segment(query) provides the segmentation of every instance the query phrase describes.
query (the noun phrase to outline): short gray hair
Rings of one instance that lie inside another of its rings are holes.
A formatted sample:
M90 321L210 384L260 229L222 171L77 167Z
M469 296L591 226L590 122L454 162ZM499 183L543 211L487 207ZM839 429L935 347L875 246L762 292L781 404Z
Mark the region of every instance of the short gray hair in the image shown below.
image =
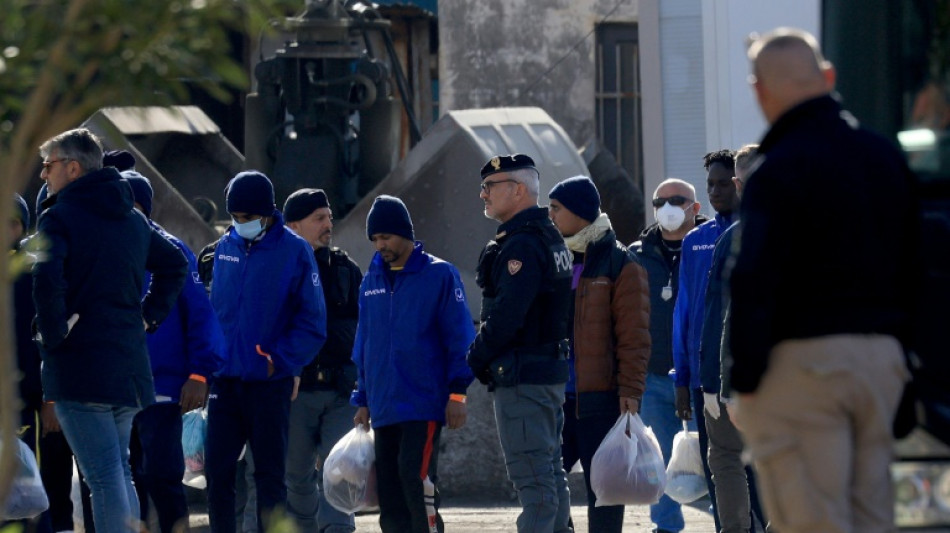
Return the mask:
M749 170L755 161L758 155L758 144L746 144L737 151L735 157L735 166L744 171Z
M42 144L39 149L40 156L45 159L54 151L58 152L59 157L78 162L84 173L101 169L103 150L102 144L98 137L86 128L79 128L64 132L49 139Z
M531 196L535 198L539 197L539 172L533 168L521 168L509 172L510 178L524 185Z

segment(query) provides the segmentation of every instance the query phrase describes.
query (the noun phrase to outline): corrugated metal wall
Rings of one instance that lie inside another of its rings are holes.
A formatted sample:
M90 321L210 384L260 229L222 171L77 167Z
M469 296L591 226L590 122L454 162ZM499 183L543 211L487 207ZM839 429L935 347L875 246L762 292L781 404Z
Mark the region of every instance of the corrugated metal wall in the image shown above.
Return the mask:
M662 75L664 138L666 175L686 180L698 188L698 197L705 198L705 172L702 165L702 157L705 153L705 126L702 11L700 0L663 0L660 4L660 51ZM704 211L708 210L704 204Z

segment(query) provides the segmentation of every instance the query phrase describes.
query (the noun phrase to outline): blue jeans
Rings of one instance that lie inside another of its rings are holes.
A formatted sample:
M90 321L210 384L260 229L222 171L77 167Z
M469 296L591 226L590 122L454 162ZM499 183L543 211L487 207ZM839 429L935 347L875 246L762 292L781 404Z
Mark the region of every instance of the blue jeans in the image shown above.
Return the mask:
M682 430L682 421L676 416L675 403L675 386L671 377L647 372L646 387L641 404L640 415L645 425L652 428L663 454L664 462L668 464L672 451L672 445L675 434ZM680 504L664 494L657 504L651 505L650 512L651 519L659 529L663 529L673 532L678 532L685 528L685 524ZM695 430L695 422L691 421L689 425L691 430Z
M97 533L119 533L138 532L139 508L137 496L132 483L129 459L129 445L133 418L140 408L97 403L84 403L69 401L58 401L55 405L55 411L68 442L91 490L94 522Z
M356 408L350 405L348 399L335 390L315 390L311 391L300 391L297 398L291 405L286 475L287 493L287 511L297 522L300 531L318 531L322 533L350 533L355 531L354 515L341 512L330 505L323 496L322 472L314 469L319 456L325 460L333 446L352 428Z

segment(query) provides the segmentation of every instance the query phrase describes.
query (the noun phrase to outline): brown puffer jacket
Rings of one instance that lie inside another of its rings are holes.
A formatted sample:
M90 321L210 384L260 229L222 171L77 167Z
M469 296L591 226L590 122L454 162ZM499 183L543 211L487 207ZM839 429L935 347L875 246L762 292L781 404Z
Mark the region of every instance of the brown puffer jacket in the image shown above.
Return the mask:
M649 328L650 306L647 272L637 261L633 253L616 240L615 233L610 229L604 236L588 246L584 259L584 267L576 289L574 313L574 343L576 386L577 393L612 391L616 390L619 397L643 398L647 368L651 352L651 340Z

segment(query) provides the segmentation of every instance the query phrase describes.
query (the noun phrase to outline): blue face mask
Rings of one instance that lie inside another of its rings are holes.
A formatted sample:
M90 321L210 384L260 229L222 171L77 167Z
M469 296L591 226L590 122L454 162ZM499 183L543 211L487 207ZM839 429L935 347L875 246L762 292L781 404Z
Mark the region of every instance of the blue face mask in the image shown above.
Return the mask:
M233 225L237 233L243 238L248 240L252 240L259 236L263 232L262 219L253 220L243 223L238 222L232 218Z

